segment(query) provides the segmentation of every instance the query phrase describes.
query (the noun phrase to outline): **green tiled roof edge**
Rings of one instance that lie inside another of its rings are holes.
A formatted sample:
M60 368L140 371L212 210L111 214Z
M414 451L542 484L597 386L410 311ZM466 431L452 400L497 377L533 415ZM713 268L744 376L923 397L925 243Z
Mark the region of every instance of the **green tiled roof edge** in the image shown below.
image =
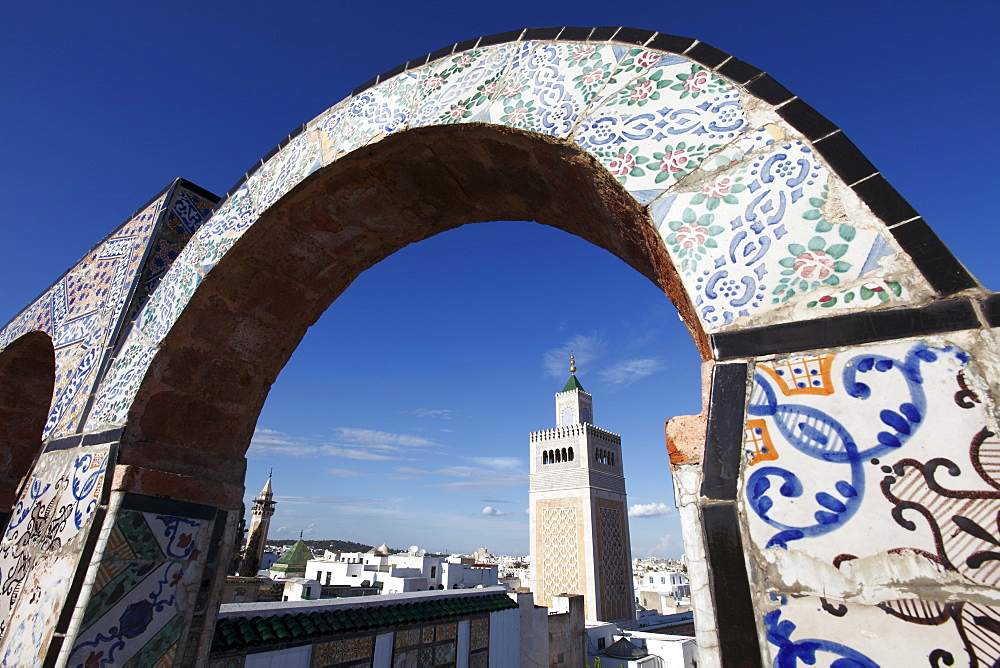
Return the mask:
M456 597L443 600L425 600L376 606L295 613L284 612L267 616L261 615L220 618L217 623L212 644L212 652L217 654L265 645L272 645L393 626L404 626L517 608L517 604L505 594Z
M562 392L565 392L573 390L578 390L582 392L586 392L585 391L575 375L576 374L571 374L571 375L563 389Z

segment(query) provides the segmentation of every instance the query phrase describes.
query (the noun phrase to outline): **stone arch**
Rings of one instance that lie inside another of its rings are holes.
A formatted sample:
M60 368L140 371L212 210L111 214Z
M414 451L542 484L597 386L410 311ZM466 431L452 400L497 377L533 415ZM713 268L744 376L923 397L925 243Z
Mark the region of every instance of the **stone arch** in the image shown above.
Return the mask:
M838 128L764 72L697 40L626 28L526 29L451 46L378 76L287 138L231 189L134 316L89 401L74 404L64 424L81 424L79 445L112 443L117 457L95 536L131 513L188 518L202 532L192 544L230 546L252 428L271 383L311 323L365 269L405 245L469 222L526 219L558 227L607 249L659 286L674 302L707 365L704 414L670 421L667 432L697 609L698 639L707 663L745 664L747 647L762 646L765 658L798 641L797 626L827 630L815 615L850 616L846 628L863 628L871 615L906 617L887 596L909 597L914 589L958 626L1000 619L1000 602L964 617L960 602L988 600L998 570L967 555L968 544L880 544L885 530L862 532L854 551L828 556L830 527L845 526L860 510L865 479L895 510L914 507L893 485L945 451L983 479L962 479L988 513L1000 504L994 473L979 455L999 430L983 399L998 386L990 328L1000 323L1000 302L969 275L914 210ZM970 442L951 447L929 438L906 451L915 464L887 458L927 424L925 390L894 391L877 417L856 423L843 402L868 398L875 379L895 369L907 378L934 377L934 404L958 412L941 432ZM829 605L827 580L794 572L764 557L792 553L819 572L864 557L888 563L908 547L918 563L913 590L894 582L867 580ZM179 650L182 664L203 660L211 641L213 592L226 556L210 550L189 570L191 589L206 568L201 589L183 614L191 640ZM83 573L99 569L105 544L76 537L83 549L62 555L75 571L78 616L60 615L63 662L118 621L101 618L80 635L79 619L92 593ZM833 489L815 493L817 522L801 528L777 520L783 500L801 494L802 481ZM779 417L829 397L824 430L793 432ZM815 455L826 448L837 451L819 462L850 468L851 484L800 462L778 472L775 458ZM965 590L927 585L930 564L951 563ZM865 642L842 629L823 648L829 652ZM881 445L860 449L842 436L851 427ZM43 602L50 611L68 606L69 587ZM887 510L869 526L899 524ZM14 664L17 650L5 637L0 648ZM876 609L865 596L870 590L885 598ZM895 634L897 648L908 645L906 629Z
M51 339L45 332L34 331L26 333L6 346L0 353L0 430L4 444L0 451L0 524L5 525L15 502L18 488L30 469L42 445L42 436L53 395L55 376L55 354Z

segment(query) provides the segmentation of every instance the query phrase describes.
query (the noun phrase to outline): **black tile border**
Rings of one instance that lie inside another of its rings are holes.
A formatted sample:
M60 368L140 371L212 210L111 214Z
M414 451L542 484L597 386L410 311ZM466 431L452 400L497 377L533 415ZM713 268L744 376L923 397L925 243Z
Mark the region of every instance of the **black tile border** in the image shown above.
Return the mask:
M120 441L121 437L125 430L125 427L98 432L84 434L81 445L88 446L109 443L116 443Z
M709 583L712 591L722 666L761 667L758 632L749 579L746 568L736 506L732 503L714 503L701 506L702 520L707 554Z
M889 231L935 290L941 295L946 296L977 286L977 282L934 232L922 217L891 228Z
M572 27L568 26L563 28L558 38L561 41L588 41L595 28L589 27Z
M994 294L980 301L979 304L985 318L990 327L1000 327L1000 294Z
M637 46L645 45L657 33L649 30L626 27L620 27L613 38L615 42L624 43L628 43Z
M758 98L771 105L779 105L789 101L795 97L791 92L770 75L765 73L754 80L746 86L746 90Z
M715 71L739 85L744 85L753 80L765 74L763 71L748 63L734 57L731 57Z
M817 141L814 145L817 151L824 157L831 167L848 186L877 173L877 169L843 132L838 130L833 134ZM886 220L886 224L893 224Z
M561 27L548 27L546 28L531 28L525 29L522 39L524 41L545 41L556 40L564 29Z
M714 500L736 500L738 480L742 449L749 365L745 363L718 363L712 370L711 388L703 462L703 476L701 495Z
M713 70L730 58L729 54L706 43L699 41L688 49L684 55L688 58Z
M82 441L82 436L78 434L76 435L68 436L52 440L45 443L42 451L46 453L51 452L70 449L77 447Z
M681 54L688 50L696 43L696 39L659 33L646 45L649 48L676 54Z
M880 173L852 185L852 189L872 211L889 226L895 225L915 218L919 215L916 211L889 183Z
M809 140L813 141L839 130L837 126L800 98L795 98L777 108L778 115L800 132Z
M155 497L129 492L125 492L121 507L124 510L131 510L141 512L157 513L194 519L209 520L215 518L218 510L216 507L160 497Z
M490 35L480 38L477 48L496 45L503 43L519 41L524 29L518 29Z
M954 331L979 328L981 324L972 303L967 299L951 299L934 302L924 307L888 309L784 323L777 325L716 334L709 336L718 360L733 359L802 352L826 348L872 343Z

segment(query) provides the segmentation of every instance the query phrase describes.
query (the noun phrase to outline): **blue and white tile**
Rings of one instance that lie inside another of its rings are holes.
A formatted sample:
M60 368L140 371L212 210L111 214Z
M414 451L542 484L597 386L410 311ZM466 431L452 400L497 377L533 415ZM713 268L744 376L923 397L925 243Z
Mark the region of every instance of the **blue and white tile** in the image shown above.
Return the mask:
M111 365L106 376L97 391L97 397L87 419L86 431L94 431L124 425L133 400L157 350L155 346L140 342L133 336L126 343Z
M852 282L878 268L878 260L887 247L882 232L844 222L830 223L826 218L829 172L803 142L772 145L769 151L753 154L747 162L704 181L698 189L655 201L650 212L707 332L741 326L791 300L808 301L813 292Z
M492 101L499 93L502 78L515 55L524 52L526 45L518 43L496 45L454 54L419 69L418 73L421 95L414 109L411 123L412 127L470 122L489 122L485 114Z
M308 131L300 134L292 140L249 178L246 186L252 200L255 214L259 215L321 165L321 146L320 133L316 131Z
M996 520L1000 507L1000 443L994 418L985 401L989 386L964 350L942 337L865 346L838 353L822 351L806 356L788 356L757 364L748 404L742 488L749 530L748 546L769 561L784 562L788 553L803 553L816 563L849 572L853 560L888 554L910 554L932 571L942 568L972 584L993 588L1000 584L1000 562L976 557L996 549L1000 536Z

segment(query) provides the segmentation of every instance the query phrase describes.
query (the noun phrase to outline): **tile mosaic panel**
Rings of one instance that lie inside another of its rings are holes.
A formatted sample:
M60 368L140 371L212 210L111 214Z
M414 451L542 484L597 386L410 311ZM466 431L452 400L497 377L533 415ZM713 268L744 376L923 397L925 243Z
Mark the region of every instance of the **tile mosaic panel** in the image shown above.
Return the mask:
M720 170L696 190L660 199L651 207L652 217L708 332L732 327L793 300L808 301L815 292L851 283L876 271L882 258L892 253L884 234L831 216L827 205L829 172L802 141L771 144L735 168ZM902 286L883 288L876 279L861 298L861 286L852 288L854 296L840 295L839 301L880 304L882 300L867 293L885 292L886 301L902 295Z
M500 93L501 80L510 61L522 45L502 44L455 54L422 68L418 72L420 82L421 96L414 109L410 126L442 125L469 122L489 122L485 114L491 103Z
M28 331L41 330L51 335L56 353L56 375L53 401L44 431L45 439L75 433L97 378L98 370L117 339L124 313L135 313L129 301L138 281L143 282L135 298L142 301L172 261L178 249L198 228L211 209L213 202L176 184L134 216L89 253L53 286L0 332L0 349Z
M324 666L345 663L351 661L359 661L371 658L374 650L375 636L368 636L314 644L312 655L312 665L318 668Z
M790 598L778 596L780 607L764 615L768 646L773 666L847 666L870 668L881 666L993 666L1000 660L1000 608L977 605L968 602L944 603L914 599L891 601L874 606L846 604L815 597Z
M810 310L864 309L908 300L915 290L902 277L883 275L878 262L892 251L883 234L868 226L831 215L826 200L830 174L819 157L782 121L751 127L739 87L688 59L645 48L605 44L532 41L500 44L451 54L429 64L396 75L348 99L316 118L234 193L179 256L177 275L166 278L178 295L164 291L157 304L140 314L147 346L157 344L188 300L195 270L203 277L264 210L318 167L358 147L405 128L463 122L494 123L569 138L598 159L641 203L648 204L707 331L722 331L790 304L797 310L790 319L808 318ZM95 414L88 426L121 424L129 398L116 392L112 403L104 395L124 386L120 378L109 378L99 392L102 407L114 403L122 408ZM168 257L177 249L166 246L158 251Z
M971 584L995 587L1000 579L998 515L1000 504L1000 440L991 410L987 403L988 387L965 351L942 340L909 340L805 357L785 357L757 365L748 408L742 487L752 546L758 550L795 550L841 570L852 559L897 553L924 555L930 568L945 570Z
M184 628L187 609L194 604L211 536L213 521L125 509L121 510L112 529L100 564L94 589L88 602L78 636L74 642L68 665L73 666L133 665L138 666L154 665L160 662L171 666Z
M107 444L46 453L40 457L14 509L0 543L0 662L4 665L31 665L37 662L28 658L47 645L76 569L82 544L103 488L110 448Z
M634 68L621 67L606 90L601 93L599 106L588 114L573 134L573 139L585 150L591 153L644 205L705 163L712 164L712 156L748 129L738 92L731 84L682 58L633 48L635 55L621 62L636 61ZM642 67L647 62L653 62L652 67Z

